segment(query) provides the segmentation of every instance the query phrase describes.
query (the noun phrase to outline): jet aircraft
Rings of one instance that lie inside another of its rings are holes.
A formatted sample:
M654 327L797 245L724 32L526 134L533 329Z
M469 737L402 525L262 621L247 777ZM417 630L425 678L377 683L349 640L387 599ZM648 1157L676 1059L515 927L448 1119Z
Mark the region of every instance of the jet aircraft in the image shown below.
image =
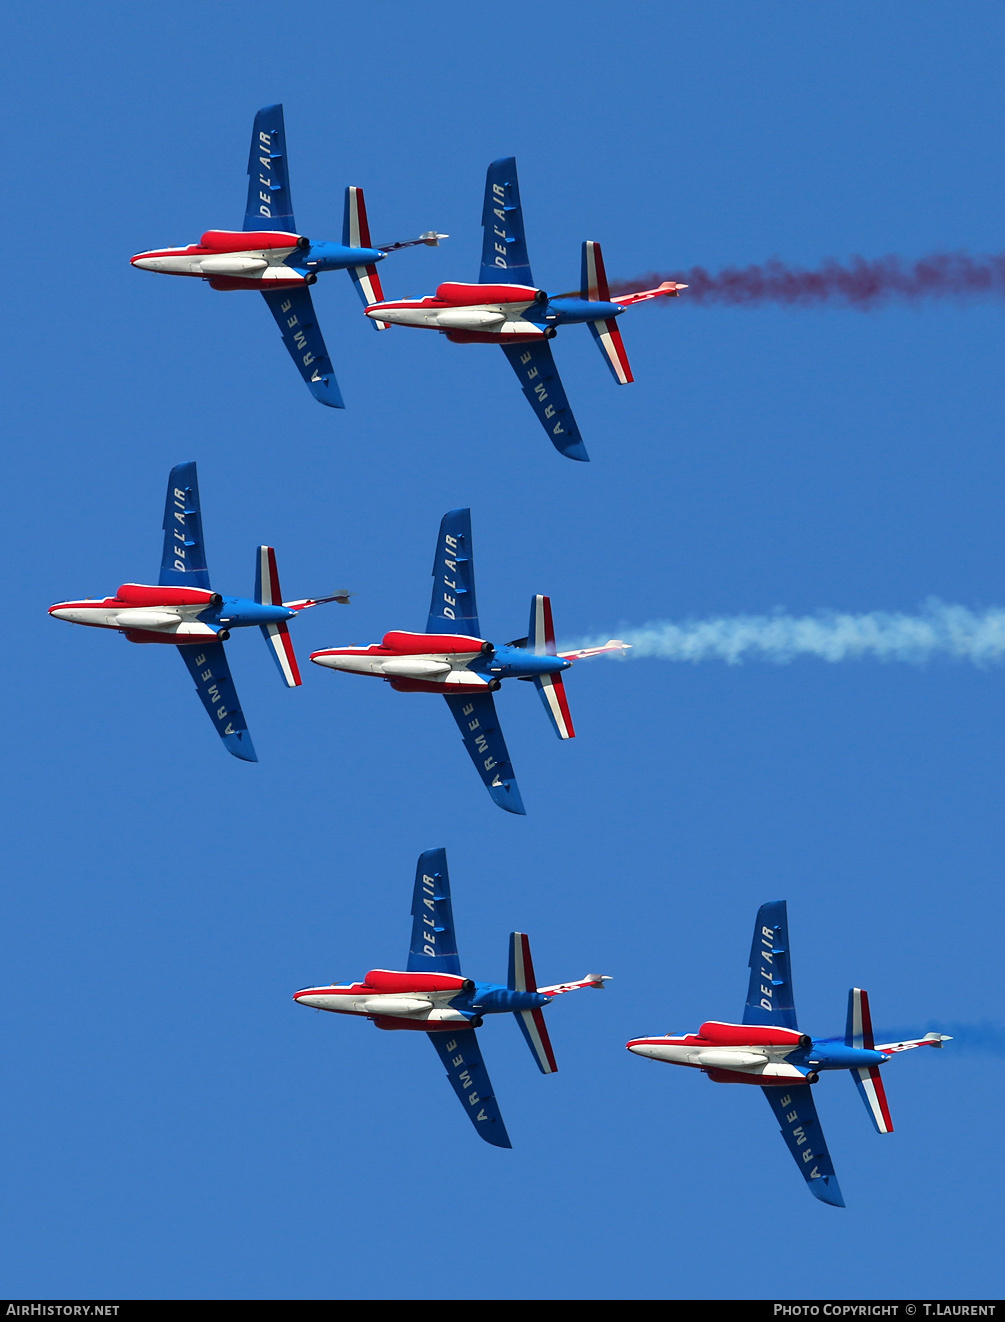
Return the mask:
M196 685L198 695L230 754L251 763L257 760L226 660L224 646L233 628L259 625L287 686L296 687L302 682L286 623L311 606L333 601L349 604L346 591L328 597L283 602L273 547L261 546L256 553L255 600L224 596L211 590L206 562L196 466L195 462L175 466L169 475L163 523L164 539L158 586L129 583L120 586L113 597L61 602L48 609L55 618L93 627L117 630L133 643L163 643L176 645Z
M557 450L572 460L588 461L588 455L560 379L548 341L565 325L587 323L616 381L626 385L634 380L616 320L628 306L664 296L676 296L687 286L667 280L656 288L611 297L599 242L586 241L582 246L580 289L571 292L550 294L535 285L528 259L515 159L511 157L494 161L487 170L482 220L484 230L481 265L477 283L441 283L433 296L394 301L373 301L365 315L381 324L399 324L437 330L455 343L499 344L516 373L524 393Z
M811 1192L822 1202L845 1207L810 1090L823 1070L849 1070L877 1132L886 1134L894 1130L879 1069L895 1054L921 1046L940 1047L952 1038L931 1031L921 1038L875 1045L867 992L857 988L850 989L844 1038L812 1038L798 1030L792 988L786 901L773 901L761 906L756 917L749 961L750 977L742 1024L711 1021L702 1024L696 1034L638 1038L626 1043L628 1051L656 1060L701 1070L714 1082L760 1085L779 1125L782 1136Z
M376 266L391 251L422 244L435 247L447 235L429 231L413 240L374 247L371 242L362 189L346 188L342 242L312 242L297 231L290 192L283 108L278 104L262 108L255 117L248 165L249 185L242 231L206 230L197 244L146 251L131 258L131 265L151 271L205 279L216 291L259 290L276 321L287 348L311 393L321 403L334 408L345 407L316 317L309 289L322 271L348 270L365 307L383 297Z
M380 677L400 692L442 693L459 728L467 750L493 800L508 812L523 815L525 811L491 696L507 677L533 681L559 739L575 737L561 673L579 659L627 648L620 640L611 640L603 646L557 653L549 597L532 596L528 637L497 646L482 639L476 603L469 508L449 511L441 521L433 568L434 586L425 634L396 631L386 632L380 644L324 649L310 654L316 664L344 672Z
M446 1069L447 1077L478 1134L489 1144L504 1148L512 1147L477 1043L476 1032L488 1014L513 1013L542 1074L557 1072L555 1057L542 1011L559 995L583 987L603 988L608 976L589 974L581 980L537 988L527 935L517 932L511 934L507 986L462 977L455 936L445 849L440 848L419 855L411 907L413 922L407 969L403 972L380 969L368 971L361 982L305 988L293 997L300 1004L322 1010L368 1018L380 1029L425 1031Z

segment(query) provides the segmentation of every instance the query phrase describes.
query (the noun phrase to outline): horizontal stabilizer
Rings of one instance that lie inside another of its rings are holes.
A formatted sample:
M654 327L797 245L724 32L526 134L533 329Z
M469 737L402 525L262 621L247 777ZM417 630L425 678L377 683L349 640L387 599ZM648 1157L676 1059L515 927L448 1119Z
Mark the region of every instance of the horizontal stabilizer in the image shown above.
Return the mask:
M884 1086L880 1076L879 1066L872 1066L851 1071L859 1093L878 1133L893 1133L893 1127Z
M301 686L302 681L287 624L283 623L270 623L260 626L267 643L287 686L292 687Z
M590 330L616 381L621 384L633 383L634 379L619 327L614 319L589 322Z
M302 681L286 622L272 622L259 626L286 684L290 687L300 686ZM282 605L282 596L274 548L261 545L256 554L256 569L255 602L267 605Z
M541 1008L515 1012L514 1016L541 1072L545 1074L554 1073L558 1070L553 1049Z
M564 740L574 738L575 732L570 711L564 682L560 674L534 676L534 682L548 716L558 737Z
M542 1073L553 1073L557 1071L557 1065L541 1008L531 1010L517 1011L515 1015L523 1035ZM537 990L528 937L525 933L513 932L510 939L508 986L510 990L521 992Z
M590 329L617 382L627 384L634 380L620 332L614 317L589 323ZM581 299L591 302L610 302L609 288L600 245L592 241L584 241L582 249L581 274Z
M361 188L350 186L345 191L343 234L343 246L353 248L372 248L363 192ZM349 268L350 276L365 307L385 301L376 265L371 264ZM372 320L376 330L388 329L389 323Z

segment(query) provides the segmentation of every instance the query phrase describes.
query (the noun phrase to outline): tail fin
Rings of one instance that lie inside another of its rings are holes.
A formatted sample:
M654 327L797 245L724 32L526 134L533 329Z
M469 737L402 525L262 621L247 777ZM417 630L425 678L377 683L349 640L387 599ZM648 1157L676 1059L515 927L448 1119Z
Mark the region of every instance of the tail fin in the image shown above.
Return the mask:
M372 248L362 188L348 186L345 193L343 236L343 246L356 248ZM385 301L376 265L369 264L348 269L350 276L365 307ZM381 330L388 328L389 323L373 321L374 328Z
M558 1068L541 1008L514 1012L522 1033L542 1073L555 1073ZM512 932L510 940L508 983L509 989L515 991L536 991L537 987L531 957L528 937L524 933Z
M589 327L616 380L622 384L628 384L634 380L619 328L614 317L590 322ZM593 302L610 302L609 288L599 242L584 241L582 252L581 277L582 299Z
M290 687L300 686L302 681L286 622L262 624L260 629L270 648L286 684ZM266 546L260 546L256 558L256 574L255 599L259 604L272 605L282 605L282 597L274 549Z
M853 1069L852 1073L856 1086L875 1127L880 1134L894 1131L884 1086L881 1079L878 1064L867 1068ZM850 1047L868 1050L875 1050L871 1017L867 992L857 988L850 989L846 1025L845 1044Z
M553 727L561 740L576 737L563 680L560 673L534 676L534 682ZM539 655L557 656L550 599L546 596L537 595L532 598L527 644L529 650Z

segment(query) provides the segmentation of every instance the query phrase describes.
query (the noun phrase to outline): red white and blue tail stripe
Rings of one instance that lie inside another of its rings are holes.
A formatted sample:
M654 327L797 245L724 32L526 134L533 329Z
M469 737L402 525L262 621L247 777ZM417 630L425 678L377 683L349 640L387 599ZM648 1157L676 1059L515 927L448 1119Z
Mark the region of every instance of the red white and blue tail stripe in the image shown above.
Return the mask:
M872 1121L880 1134L894 1131L884 1087L880 1076L879 1065L852 1070L856 1085ZM849 998L845 1040L847 1046L867 1050L874 1050L874 1038L867 991L853 987L849 992Z
M272 622L260 626L264 636L276 661L281 674L289 687L301 686L302 681L286 622ZM256 600L263 605L282 605L282 597L274 549L262 545L258 550L256 570Z
M550 598L542 595L536 595L532 598L527 646L531 652L540 655L557 655L553 619Z
M614 318L589 323L591 331L607 361L614 377L620 384L629 384L634 380L620 331ZM609 288L599 243L586 240L583 245L582 262L582 298L594 302L610 302Z
M853 1071L856 1085L878 1133L893 1133L893 1125L883 1084L880 1075L879 1065Z
M343 241L346 246L356 248L372 248L363 192L360 188L349 186L346 190L345 202L344 235ZM349 268L349 273L365 307L386 301L375 264ZM373 324L377 330L387 329L389 323L373 320Z
M535 676L534 681L552 725L560 739L572 739L575 734L564 683L560 674ZM528 649L538 655L557 655L554 626L550 600L547 596L536 595L532 598L528 636Z
M518 1011L515 1016L541 1072L546 1074L557 1072L557 1064L541 1008L532 1010ZM509 987L513 991L536 991L537 987L532 964L528 937L524 933L513 932L511 938Z

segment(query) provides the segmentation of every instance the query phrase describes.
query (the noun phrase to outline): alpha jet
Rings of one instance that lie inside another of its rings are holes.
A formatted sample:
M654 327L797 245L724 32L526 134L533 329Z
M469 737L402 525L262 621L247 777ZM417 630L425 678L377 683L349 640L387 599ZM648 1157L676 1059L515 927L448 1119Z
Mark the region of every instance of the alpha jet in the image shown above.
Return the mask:
M539 595L532 598L528 636L497 647L482 638L478 617L473 570L470 509L448 511L441 522L433 568L434 584L426 633L388 631L379 644L324 649L311 654L311 660L319 665L354 674L379 677L401 692L442 693L460 730L466 748L493 800L505 810L522 816L525 812L492 697L507 677L533 681L558 738L569 739L575 735L561 674L578 659L625 649L627 645L615 639L602 646L559 653L556 649L550 599Z
M60 620L120 632L132 643L175 644L195 683L198 695L230 754L253 763L257 759L226 660L224 645L234 628L259 626L287 686L298 687L302 682L287 623L308 607L332 601L349 604L346 591L328 597L283 602L273 547L261 546L256 553L255 600L223 596L211 589L205 555L196 464L190 462L172 468L167 488L161 568L157 585L123 583L112 597L61 602L49 608L49 614Z
M279 327L284 342L311 393L321 403L334 408L344 408L330 358L317 322L309 289L321 272L347 269L365 306L384 299L376 266L389 252L417 245L435 246L448 235L428 231L417 239L374 247L371 242L362 189L346 188L342 242L312 242L297 231L290 194L283 107L279 104L262 108L255 117L248 165L249 183L243 230L207 230L196 245L152 250L133 256L130 264L146 270L207 280L213 290L260 290Z
M925 1037L875 1045L867 991L850 989L844 1038L811 1038L797 1028L791 977L786 901L775 901L760 906L755 923L749 962L750 978L742 1025L709 1020L692 1035L637 1038L627 1043L627 1049L638 1055L703 1071L713 1082L760 1085L780 1127L781 1135L815 1198L837 1207L845 1207L810 1090L822 1071L849 1070L877 1132L889 1133L894 1130L879 1068L895 1054L921 1046L941 1047L950 1037L929 1031Z
M445 849L435 849L419 855L412 898L413 925L407 966L404 972L379 969L369 971L359 983L310 987L297 992L293 999L308 1007L370 1019L379 1029L425 1031L446 1069L447 1077L478 1134L489 1144L504 1148L512 1147L477 1043L476 1032L488 1014L513 1013L542 1074L556 1073L556 1060L542 1012L559 995L584 987L603 988L607 976L589 974L581 980L537 988L527 935L511 933L507 985L473 981L462 976L454 929Z
M523 391L555 447L568 458L587 462L589 458L556 368L549 342L563 325L587 323L617 383L628 384L634 380L616 320L628 306L660 297L677 295L688 286L668 281L653 289L611 296L599 242L583 242L579 290L553 295L535 285L528 260L515 157L494 161L487 169L482 221L484 229L481 265L477 284L441 283L432 297L375 302L366 308L366 315L374 321L437 330L455 343L499 344L517 375Z

